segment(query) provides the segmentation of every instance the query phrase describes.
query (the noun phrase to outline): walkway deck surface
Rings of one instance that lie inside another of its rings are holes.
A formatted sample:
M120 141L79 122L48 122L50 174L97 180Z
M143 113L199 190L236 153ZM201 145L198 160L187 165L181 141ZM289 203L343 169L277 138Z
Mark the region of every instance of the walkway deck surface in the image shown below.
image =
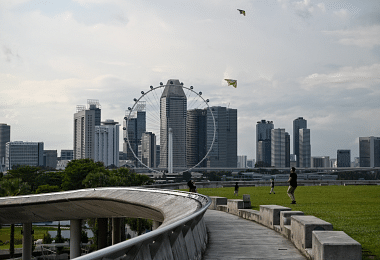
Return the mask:
M294 246L291 242L275 231L265 227L252 221L246 220L237 216L216 210L207 210L204 217L208 232L209 240L206 251L202 260L242 259L247 260L287 259L292 260L304 260L306 259Z

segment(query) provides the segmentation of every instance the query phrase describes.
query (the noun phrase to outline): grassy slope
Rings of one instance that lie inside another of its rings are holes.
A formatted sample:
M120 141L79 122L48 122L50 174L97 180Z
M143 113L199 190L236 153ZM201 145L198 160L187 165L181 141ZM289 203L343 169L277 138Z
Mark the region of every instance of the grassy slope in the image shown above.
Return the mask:
M275 188L276 194L269 194L270 187L240 187L238 198L242 198L242 194L250 194L252 206L252 208L258 210L260 205L280 205L289 207L293 210L303 211L307 215L312 215L322 219L333 224L334 230L342 230L362 245L363 249L363 259L380 259L380 186L299 186L296 190L295 194L297 205L290 205L291 199L286 195L287 187L279 186ZM233 196L234 188L215 188L213 189L198 189L199 193L211 196L218 196L231 198L237 198ZM371 255L375 255L376 257L367 258Z

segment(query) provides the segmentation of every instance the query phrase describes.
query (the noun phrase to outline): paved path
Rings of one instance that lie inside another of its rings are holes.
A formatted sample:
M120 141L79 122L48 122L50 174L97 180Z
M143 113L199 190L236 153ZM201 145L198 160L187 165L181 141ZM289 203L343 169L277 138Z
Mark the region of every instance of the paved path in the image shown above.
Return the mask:
M294 246L291 242L275 231L265 227L252 221L246 220L234 215L215 210L207 210L204 216L209 236L209 240L206 251L202 260L241 259L260 260L273 259L304 260L306 259Z

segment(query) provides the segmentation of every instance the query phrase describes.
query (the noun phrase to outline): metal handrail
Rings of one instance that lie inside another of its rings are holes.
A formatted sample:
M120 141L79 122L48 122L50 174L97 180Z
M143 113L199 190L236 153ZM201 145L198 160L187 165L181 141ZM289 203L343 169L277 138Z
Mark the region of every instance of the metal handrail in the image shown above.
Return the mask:
M208 196L180 191L165 190L145 189L156 192L172 194L174 193L184 195L189 198L199 200L202 206L201 208L192 214L176 222L160 228L150 232L120 243L107 247L85 255L75 258L77 260L109 259L114 259L122 256L126 254L129 250L135 246L139 246L145 243L154 243L157 238L165 234L174 233L177 228L188 225L195 220L199 222L203 215L211 204L211 200Z

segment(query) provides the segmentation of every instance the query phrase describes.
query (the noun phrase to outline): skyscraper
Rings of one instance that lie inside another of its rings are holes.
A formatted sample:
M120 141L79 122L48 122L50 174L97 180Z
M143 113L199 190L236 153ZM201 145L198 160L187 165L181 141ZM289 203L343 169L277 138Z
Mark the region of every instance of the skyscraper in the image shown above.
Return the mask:
M82 159L86 158L95 159L95 126L99 126L101 123L101 108L98 100L87 99L87 107L80 105L77 106L77 110L74 116L74 159Z
M257 122L256 129L256 163L261 166L265 166L267 167L271 166L271 130L275 128L274 127L273 121L270 121L262 120Z
M208 155L207 167L231 167L235 168L237 165L237 110L219 106L210 107L215 120L215 139L211 150ZM214 135L214 122L211 114L208 110L207 117L207 151L211 146Z
M135 111L130 114L130 118L128 120L129 111L126 112L126 116L124 118L124 128L123 126L124 138L123 151L126 156L127 160L130 160L134 162L135 166L138 166L138 161L133 154L132 151L134 152L137 157L138 153L138 145L141 145L141 141L142 135L146 130L146 101L141 101L136 104ZM127 141L127 133L128 135L129 142L133 150L131 151ZM128 122L128 130L127 127L127 120Z
M360 167L380 167L380 137L377 137L371 136L369 137L359 137L359 147Z
M119 124L113 120L109 119L104 122L103 121L101 126L95 126L95 161L103 162L105 166L113 165L117 167L119 166Z
M227 111L227 163L227 167L236 167L237 163L238 138L237 133L237 109L227 108L226 113Z
M0 124L0 168L5 165L6 149L6 143L9 142L10 142L10 126L6 124Z
M285 132L285 167L290 167L290 136L288 132Z
M142 134L141 149L141 157L142 163L151 168L157 167L156 166L156 157L157 153L156 148L157 147L156 142L156 137L154 133L150 132L146 132Z
M192 167L198 164L205 156L208 150L207 147L207 109L193 109L188 111L187 111L186 134L186 153L187 167ZM207 167L207 160L203 160L199 166L200 167Z
M337 167L351 167L351 150L337 150Z
M178 79L169 79L161 96L160 101L160 167L164 168L168 167L168 155L169 129L171 129L173 134L173 167L179 167L186 168L186 128L187 106L187 98L183 90L182 85Z
M7 170L11 170L15 166L20 165L39 166L43 166L44 162L43 158L44 152L44 142L30 142L16 141L14 142L8 142L6 145L6 157L5 166Z
M56 169L58 160L57 159L57 150L44 150L43 153L43 164L44 166L49 168Z
M297 167L307 168L311 167L311 154L310 135L310 129L302 128L300 129L299 130L299 166Z
M272 129L271 132L271 166L273 166L279 168L284 168L286 165L285 158L286 160L286 142L285 129L277 128L279 129Z
M293 154L297 155L296 156L297 167L301 166L300 165L299 156L299 129L307 128L307 120L303 119L303 117L299 117L293 121Z

